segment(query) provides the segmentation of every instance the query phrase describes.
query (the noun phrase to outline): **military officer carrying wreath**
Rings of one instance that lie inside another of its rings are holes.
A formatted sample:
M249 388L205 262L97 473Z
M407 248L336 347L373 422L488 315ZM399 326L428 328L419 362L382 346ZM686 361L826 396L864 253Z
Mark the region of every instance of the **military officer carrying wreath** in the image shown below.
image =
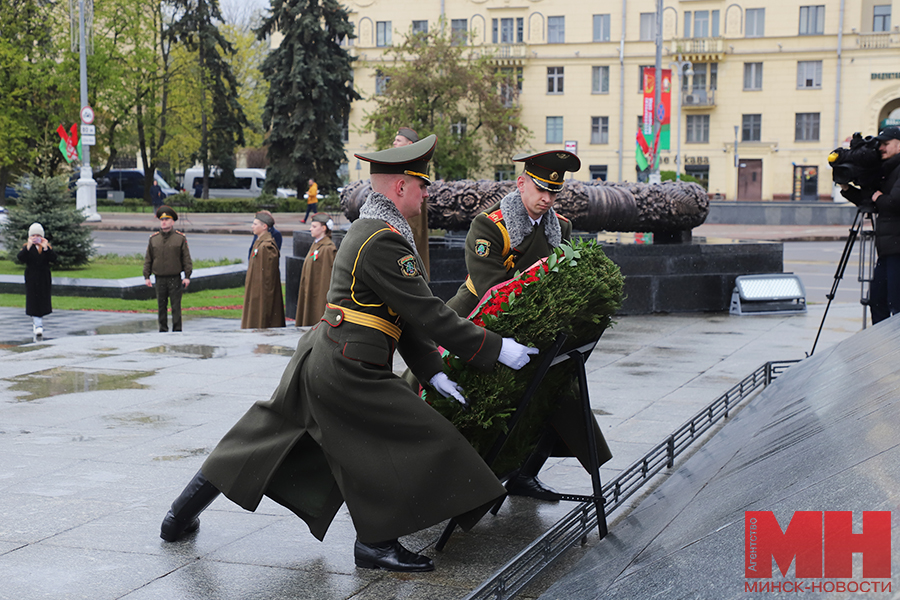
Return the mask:
M434 135L409 146L356 155L371 164L372 191L336 255L325 314L317 325L304 334L271 399L257 402L222 439L164 518L160 537L171 542L199 527L198 515L220 492L247 510L255 510L265 495L290 509L307 523L312 534L321 541L340 506L346 503L357 533L354 554L357 566L402 571L427 571L435 568L430 558L405 549L397 539L455 516L463 527L470 528L505 491L486 464L454 426L412 392L407 384L392 373L392 354L397 349L416 374L446 396L465 402L457 386L445 376L435 342L477 367L489 370L497 361L518 370L538 351L494 334L456 315L429 291L406 218L416 215L430 182L425 170L437 142Z
M468 275L455 296L446 304L462 316L469 316L486 292L496 285L511 279L517 271L524 270L547 256L564 241L570 240L572 223L553 209L557 194L563 189L566 171L578 172L581 163L577 156L564 150L552 150L535 153L522 153L513 157L513 161L525 163L523 171L516 180L516 189L473 219L466 238L465 256ZM587 444L582 407L572 398L566 398L562 403L531 456L522 467L507 480L506 487L511 495L522 495L550 501L558 500L558 494L543 485L536 477L549 455L567 456L575 455L587 466ZM598 459L601 464L612 458L598 426L593 423L598 444Z
M159 332L168 332L168 319L167 314L169 301L171 301L173 331L178 332L182 331L181 299L183 290L189 286L192 272L192 261L186 237L183 233L174 229L174 223L178 218L177 214L170 206L162 205L155 211L159 221L160 231L154 233L150 236L143 266L143 276L148 287L153 287L150 277L152 273L155 277L155 285L158 303ZM180 277L183 271L185 278Z

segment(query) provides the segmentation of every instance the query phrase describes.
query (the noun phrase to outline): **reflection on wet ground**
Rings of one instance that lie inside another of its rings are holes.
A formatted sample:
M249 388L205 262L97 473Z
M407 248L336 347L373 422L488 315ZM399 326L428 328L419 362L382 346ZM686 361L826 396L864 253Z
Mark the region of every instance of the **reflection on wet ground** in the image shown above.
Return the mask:
M217 358L221 358L227 356L227 351L223 348L205 345L163 345L146 349L143 351L153 353L171 355L197 357L202 359Z
M204 446L203 448L184 449L180 449L177 454L158 456L155 457L151 460L158 461L174 461L197 456L206 456L212 449Z
M28 402L49 397L82 392L127 389L144 389L148 387L135 381L154 375L156 371L130 372L108 372L75 370L63 367L58 367L24 375L8 378L13 384L7 389L13 392L20 392L14 402Z
M277 346L266 344L260 344L254 347L253 352L255 354L265 354L285 356L289 357L293 356L295 350L292 348L284 346Z
M124 334L153 332L158 331L158 323L155 317L151 318L138 319L133 321L110 324L106 324L80 331L72 331L69 335L86 336L113 334Z
M159 415L149 415L138 411L133 413L129 413L104 416L104 419L115 423L109 426L111 428L121 425L158 425L164 423L167 419Z

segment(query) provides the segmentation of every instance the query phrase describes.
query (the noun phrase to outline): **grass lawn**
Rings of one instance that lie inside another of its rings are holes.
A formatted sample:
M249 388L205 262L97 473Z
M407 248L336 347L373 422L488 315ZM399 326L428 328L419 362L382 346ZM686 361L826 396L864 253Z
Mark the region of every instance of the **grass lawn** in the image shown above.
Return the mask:
M86 265L70 269L53 269L53 275L61 277L111 279L118 279L142 276L144 256L140 254L122 256L113 254L107 254L95 257ZM24 265L18 265L12 259L5 258L0 261L0 275L24 275ZM240 259L222 259L218 260L199 260L193 261L193 270L217 266L222 266L241 263Z
M244 287L188 292L182 296L182 310L185 315L240 319L242 311ZM129 256L107 255L94 258L88 266L67 270L53 270L54 276L111 279L140 276L143 263L143 255L136 254ZM84 310L157 314L157 300L128 300L113 298L100 298L53 295L51 304L55 310ZM0 306L25 309L25 294L0 294ZM11 260L2 259L0 263L0 274L24 274L24 266L17 265ZM194 269L234 264L242 261L224 259L216 261L208 260L194 261Z

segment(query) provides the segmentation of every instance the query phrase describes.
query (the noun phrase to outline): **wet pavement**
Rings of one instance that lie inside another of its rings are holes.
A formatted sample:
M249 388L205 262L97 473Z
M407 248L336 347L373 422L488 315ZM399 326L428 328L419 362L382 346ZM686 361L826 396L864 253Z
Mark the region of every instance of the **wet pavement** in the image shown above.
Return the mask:
M172 545L159 540L159 525L168 507L217 442L254 401L270 397L301 333L300 329L240 330L236 320L185 317L184 333L157 333L154 315L58 311L45 318L45 341L32 344L30 321L20 309L0 308L0 529L0 598L191 599L305 598L321 600L402 598L461 599L573 507L514 497L468 533L456 532L441 553L433 547L442 529L439 525L403 539L409 547L435 557L435 573L404 575L357 569L352 562L354 532L348 513L342 508L324 542L315 541L302 521L267 498L253 514L219 497L203 515L200 532ZM751 371L768 360L802 359L811 348L825 308L817 303L807 314L733 317L723 313L626 316L604 335L587 364L592 408L615 456L600 471L606 482ZM818 347L823 350L861 330L860 305L832 304ZM551 459L540 475L547 484L567 493L590 493L590 478L572 459ZM594 534L518 597L536 598L599 542ZM629 508L623 508L610 519L612 529Z

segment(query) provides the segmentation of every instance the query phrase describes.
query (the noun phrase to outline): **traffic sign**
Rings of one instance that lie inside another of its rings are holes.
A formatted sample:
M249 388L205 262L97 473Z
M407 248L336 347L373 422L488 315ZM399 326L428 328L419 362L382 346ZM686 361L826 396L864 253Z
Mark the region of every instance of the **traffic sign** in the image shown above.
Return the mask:
M82 108L80 113L82 122L86 124L92 124L94 120L94 110L89 106L87 105Z
M81 140L82 146L91 146L96 145L96 139L95 135L82 135Z
M91 135L91 136L95 135L95 125L90 125L82 124L80 127L80 132L83 136L87 135Z

